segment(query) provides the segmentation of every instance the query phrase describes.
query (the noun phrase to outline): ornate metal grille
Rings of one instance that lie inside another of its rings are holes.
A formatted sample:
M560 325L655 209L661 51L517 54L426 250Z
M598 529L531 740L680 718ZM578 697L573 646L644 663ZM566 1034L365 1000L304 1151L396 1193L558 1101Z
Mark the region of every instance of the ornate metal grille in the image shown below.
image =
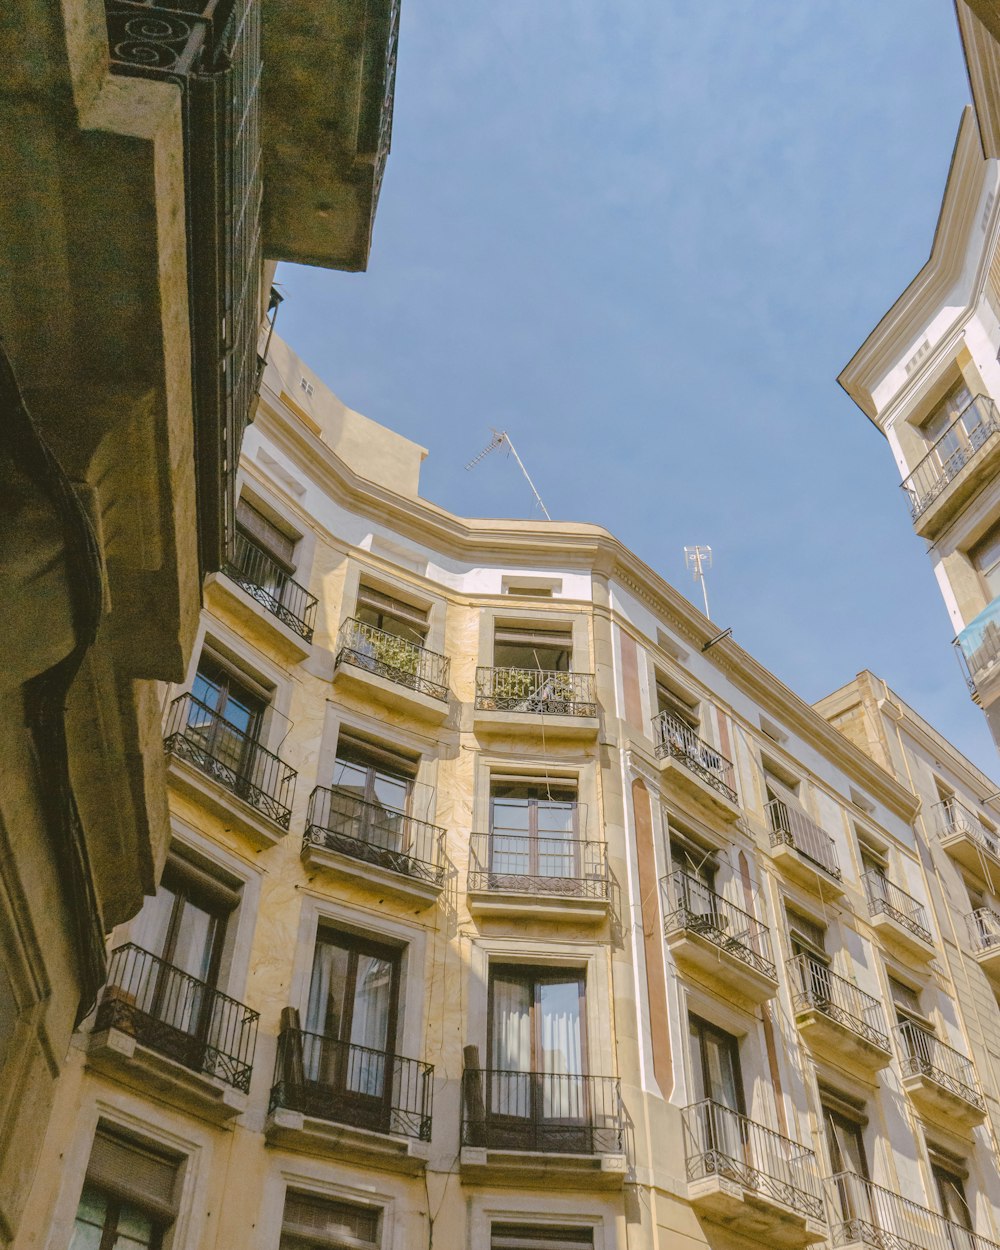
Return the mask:
M1000 951L1000 914L987 906L973 911L966 918L972 951L977 954L989 951Z
M769 931L764 924L685 872L678 871L660 881L664 908L664 935L683 930L697 934L734 958L768 977L777 978L776 966L773 960Z
M873 869L863 873L863 878L870 916L884 914L890 916L910 932L928 943L932 943L932 937L922 905L878 871Z
M835 845L832 838L803 812L779 799L774 799L767 803L766 807L771 829L770 842L772 846L787 845L797 850L801 856L818 866L838 881L843 877L836 858Z
M898 1025L895 1031L903 1076L925 1076L978 1109L985 1109L985 1102L979 1091L973 1066L971 1060L939 1039L933 1032L911 1020Z
M259 1017L257 1012L131 943L115 949L111 954L107 984L98 1008L95 1031L113 1028L132 1036L137 1042L168 1057L190 1069L211 1076L245 1093L249 1090Z
M834 972L826 964L804 953L789 961L793 1006L796 1012L812 1009L817 1010L880 1050L892 1054L883 1008L880 1002Z
M996 1243L974 1233L934 1211L881 1187L854 1173L843 1172L828 1178L826 1185L832 1246L859 1245L877 1250L1000 1250Z
M901 484L908 500L912 520L916 521L944 491L950 483L1000 429L1000 417L992 400L981 395L973 399L935 443L909 476Z
M297 773L292 768L188 693L170 703L163 747L167 753L187 761L242 800L284 829L288 829Z
M976 814L955 799L948 799L934 805L935 820L939 839L944 840L957 835L965 834L996 858L1000 858L1000 840L995 832L986 828Z
M449 659L399 636L352 618L342 624L338 637L335 667L345 664L352 665L439 700L448 701Z
M610 889L606 843L568 838L555 835L523 835L504 832L471 834L468 886L469 891L489 891L608 900Z
M361 799L348 789L316 787L310 796L304 840L308 843L411 877L440 886L444 878L444 829L413 818L403 812Z
M706 1100L684 1108L682 1118L688 1180L697 1180L717 1176L734 1181L746 1189L772 1198L813 1219L825 1220L824 1207L815 1155L813 1151L717 1102Z
M236 532L233 558L224 565L225 574L266 609L307 642L312 642L318 600L287 573L270 555L242 533Z
M669 711L663 711L653 718L652 727L655 755L659 758L673 757L733 803L737 801L734 772L731 762L720 752L698 736L689 726Z
M477 667L475 709L563 716L595 717L597 713L592 674L535 669Z
M279 1036L270 1111L283 1107L309 1116L385 1134L430 1141L432 1119L433 1065L374 1049L344 1043L329 1037L288 1027Z
M624 1123L619 1079L609 1077L467 1068L463 1075L463 1107L462 1144L486 1149L589 1155L622 1153L624 1149Z

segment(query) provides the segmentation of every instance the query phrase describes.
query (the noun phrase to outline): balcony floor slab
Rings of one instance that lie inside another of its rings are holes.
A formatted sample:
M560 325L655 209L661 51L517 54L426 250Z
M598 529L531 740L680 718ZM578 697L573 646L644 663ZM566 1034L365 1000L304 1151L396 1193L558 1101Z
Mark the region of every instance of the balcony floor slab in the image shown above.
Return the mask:
M730 823L739 819L740 809L738 801L718 790L686 764L683 756L666 755L657 761L665 788L680 801L693 804L696 811Z
M449 711L449 702L426 694L403 683L394 681L349 662L341 660L335 667L333 679L334 689L358 699L403 714L420 723L433 726L441 725L447 718Z
M729 950L690 928L677 928L666 935L666 943L681 971L693 971L729 993L734 993L755 1005L769 1000L776 994L778 985L777 974L771 976L750 965Z
M770 848L773 862L789 880L807 889L812 893L828 900L839 898L846 892L842 881L803 855L796 847L784 842L780 842Z
M876 1073L891 1064L892 1054L888 1038L884 1047L876 1044L852 1030L816 1006L799 1008L795 1014L795 1021L804 1042L815 1057L864 1081L874 1081Z
M828 1233L824 1222L800 1212L780 1201L746 1188L737 1181L717 1175L688 1182L688 1198L697 1213L711 1223L721 1225L742 1237L785 1250L798 1250L824 1240Z
M469 891L467 897L469 910L476 918L529 919L553 922L599 924L604 922L609 914L610 904L608 899L556 894L549 895L496 890Z
M359 884L381 897L386 895L423 909L432 905L440 896L443 890L443 884L412 876L346 855L309 841L303 841L301 852L302 863L308 868L328 873L333 877Z
M407 1174L416 1174L424 1170L430 1154L430 1143L412 1138L379 1133L306 1115L279 1106L269 1113L264 1128L265 1140L269 1145Z
M168 780L182 793L203 804L223 820L228 827L240 831L257 849L267 849L278 844L287 835L287 830L268 818L190 762L169 751L166 758Z
M312 644L282 621L223 572L207 576L204 591L205 606L222 614L230 615L252 636L260 637L290 663L299 663L311 654Z
M983 1123L986 1118L985 1105L978 1105L944 1085L929 1074L917 1072L903 1075L902 1086L921 1118L954 1133L966 1135L975 1127Z
M512 1151L462 1146L460 1159L462 1181L532 1187L576 1189L591 1191L621 1189L627 1173L626 1157L623 1153L582 1155L532 1151Z

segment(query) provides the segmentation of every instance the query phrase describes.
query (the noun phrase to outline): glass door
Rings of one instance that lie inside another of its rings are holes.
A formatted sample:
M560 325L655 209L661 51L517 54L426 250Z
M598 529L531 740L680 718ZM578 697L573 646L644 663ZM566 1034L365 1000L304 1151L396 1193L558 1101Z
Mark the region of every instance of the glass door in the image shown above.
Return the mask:
M235 675L207 657L203 657L193 682L186 734L197 738L203 748L217 765L231 774L222 778L229 787L236 789L239 781L252 781L254 777L257 748L267 704L265 699L242 684Z
M340 741L334 769L329 827L333 833L346 839L350 844L344 851L356 858L364 858L397 871L407 871L407 856L412 852L408 813L413 783L412 776L406 774L400 764L359 743Z
M513 888L523 888L525 878L537 878L541 892L548 893L572 893L579 889L582 876L578 837L578 806L576 792L573 788L509 782L494 784L491 791L489 854L490 888L503 889L506 883Z
M711 1172L738 1177L742 1175L749 1150L742 1079L740 1067L738 1039L698 1017L690 1016L689 1023L694 1069L696 1101L699 1105L699 1152Z
M823 1109L825 1135L833 1175L837 1177L838 1198L841 1216L845 1225L844 1240L867 1243L869 1229L880 1227L877 1208L871 1188L861 1124L824 1104Z

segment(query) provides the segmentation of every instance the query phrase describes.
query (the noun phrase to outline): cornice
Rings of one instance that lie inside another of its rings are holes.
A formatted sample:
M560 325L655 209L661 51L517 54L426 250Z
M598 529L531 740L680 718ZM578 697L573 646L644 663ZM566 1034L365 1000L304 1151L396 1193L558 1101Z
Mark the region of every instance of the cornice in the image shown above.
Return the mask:
M975 115L970 105L963 112L952 156L929 258L917 275L883 317L838 376L838 382L875 425L884 432L884 427L874 404L873 389L888 371L914 343L961 275L968 238L974 223L985 167Z

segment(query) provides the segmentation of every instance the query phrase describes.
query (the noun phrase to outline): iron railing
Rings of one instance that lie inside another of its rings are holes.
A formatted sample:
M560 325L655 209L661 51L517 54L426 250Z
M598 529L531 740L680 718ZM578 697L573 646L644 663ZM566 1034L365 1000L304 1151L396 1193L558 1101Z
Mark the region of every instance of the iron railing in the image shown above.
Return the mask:
M572 839L555 834L521 835L495 830L491 833L473 833L470 838L468 890L518 893L608 900L610 888L606 843L599 841Z
M885 1189L854 1173L843 1172L827 1178L826 1185L832 1246L860 1245L875 1250L1000 1250L997 1243L978 1235L935 1211Z
M932 943L932 935L923 906L911 896L889 880L879 870L871 869L862 874L870 916L883 914L888 915L913 934L928 943Z
M528 668L500 667L478 667L476 673L475 708L480 710L530 713L558 716L596 717L597 713L593 674Z
M318 600L302 586L268 553L241 532L236 533L233 557L224 566L225 574L268 611L307 642L312 642Z
M910 1020L897 1025L895 1032L903 1076L924 1076L981 1110L985 1108L985 1102L980 1092L972 1061L937 1037L929 1028Z
M190 1069L211 1076L245 1093L249 1088L258 1027L258 1013L134 944L126 944L111 952L107 983L97 1010L95 1032L113 1028Z
M966 921L973 953L980 953L1000 950L1000 914L989 907L984 907L975 910L966 917Z
M450 660L402 637L380 629L354 618L348 618L341 627L338 637L335 667L346 663L441 701L447 701Z
M949 484L983 447L991 436L1000 431L1000 417L992 400L981 394L971 401L935 442L927 453L901 485L907 496L912 520L916 521L944 491Z
M769 1197L812 1219L824 1220L824 1208L816 1157L812 1150L715 1101L705 1100L682 1109L682 1120L688 1181L696 1181L715 1176L735 1182L747 1190Z
M438 827L377 803L364 800L348 789L316 787L310 796L304 842L419 880L441 886L445 873L444 852L445 831Z
M397 1135L429 1142L432 1132L433 1065L295 1028L284 1028L279 1036L270 1109L284 1108L316 1118L384 1134Z
M610 1077L466 1068L463 1074L462 1145L500 1150L587 1155L623 1153L624 1149L624 1122L619 1079Z
M198 510L199 551L203 573L218 570L231 555L235 533L236 478L240 448L260 378L256 348L260 317L262 175L260 126L261 16L259 0L158 0L105 0L110 60L113 73L172 82L180 88L184 149L185 202Z
M164 748L167 753L187 761L249 805L284 829L288 829L297 774L290 766L259 745L254 738L243 733L216 712L190 694L185 694L170 703L165 731Z
M675 759L706 782L714 789L732 802L737 802L734 770L731 762L719 751L701 738L685 723L669 711L663 711L653 718L652 727L655 755L660 759L668 757Z
M766 976L776 978L776 971L768 928L753 916L710 889L702 882L681 870L677 870L670 876L661 879L665 935L681 930L696 933L731 956Z
M963 628L952 641L960 667L974 701L981 702L982 692L981 688L989 681L1000 658L1000 599L993 599L980 613Z
M956 835L965 834L993 856L1000 859L1000 839L994 831L987 829L976 814L955 799L947 799L934 805L935 821L939 839L944 840Z
M780 799L773 799L765 805L771 828L770 841L772 847L783 844L793 847L804 858L815 864L838 881L843 877L837 861L834 841L823 829L797 807L788 805Z
M807 954L801 954L789 961L793 1007L796 1012L815 1009L877 1048L891 1054L890 1042L883 1007L879 1001L830 969L828 965Z

